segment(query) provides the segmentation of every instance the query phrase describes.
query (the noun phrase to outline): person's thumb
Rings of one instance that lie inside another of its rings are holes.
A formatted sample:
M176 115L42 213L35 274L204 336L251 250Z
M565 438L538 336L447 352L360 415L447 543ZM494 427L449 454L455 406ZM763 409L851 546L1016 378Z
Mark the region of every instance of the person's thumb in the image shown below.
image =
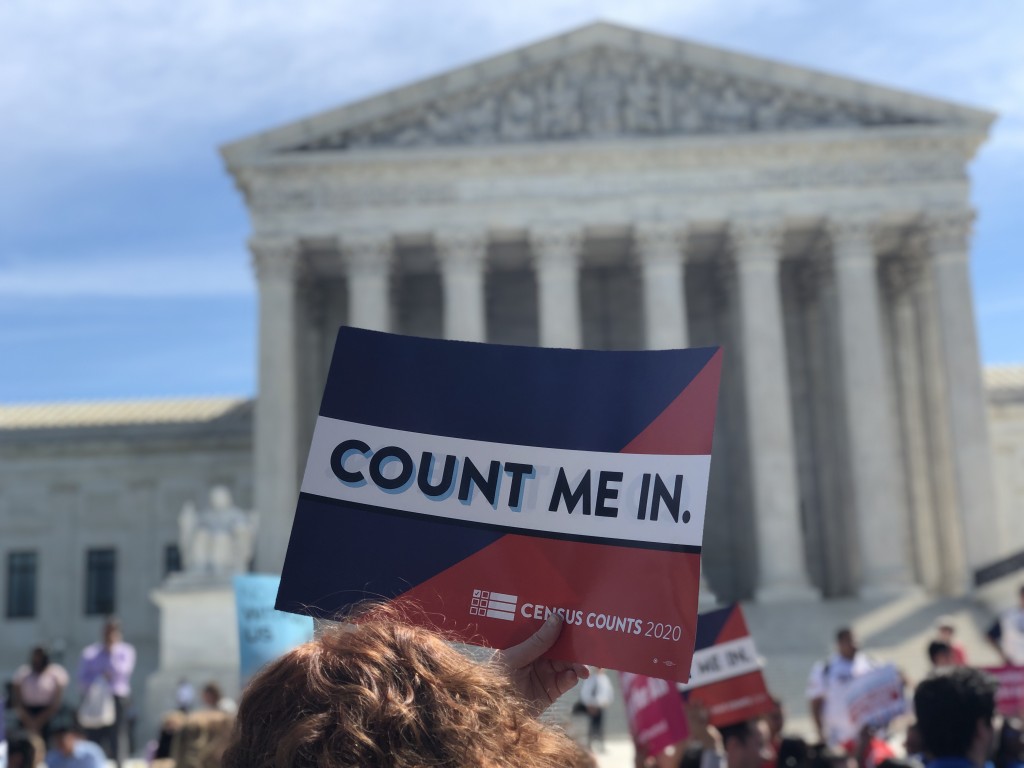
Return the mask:
M529 664L536 660L552 647L558 639L564 621L560 614L552 613L538 630L523 642L504 651L503 654L506 664L513 669L517 669Z

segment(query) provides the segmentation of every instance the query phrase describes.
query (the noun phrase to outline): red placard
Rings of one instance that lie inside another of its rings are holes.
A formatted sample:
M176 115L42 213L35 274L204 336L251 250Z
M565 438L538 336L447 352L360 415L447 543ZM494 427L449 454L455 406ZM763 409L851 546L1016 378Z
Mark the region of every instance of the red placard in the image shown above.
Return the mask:
M635 745L645 756L655 757L669 747L685 740L690 735L681 698L674 683L660 679L628 673L619 673L630 729Z
M999 688L997 692L997 708L1000 714L1011 717L1024 717L1024 667L1005 666L993 668L985 668L984 671L993 676L999 682Z
M726 608L702 614L698 618L697 641L689 684L680 687L686 699L701 701L709 709L710 723L718 728L767 714L775 709L762 674L762 664L739 605L735 604Z

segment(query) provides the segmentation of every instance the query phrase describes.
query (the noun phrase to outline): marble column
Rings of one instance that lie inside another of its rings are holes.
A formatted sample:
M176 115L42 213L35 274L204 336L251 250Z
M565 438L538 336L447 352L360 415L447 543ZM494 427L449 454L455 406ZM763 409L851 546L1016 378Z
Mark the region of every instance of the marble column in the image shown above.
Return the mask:
M642 274L646 345L648 349L677 349L686 347L688 343L688 328L685 299L684 276L684 256L682 248L685 242L685 230L681 231L679 227L660 223L639 225L635 232L635 246Z
M942 566L940 570L941 590L947 594L960 594L969 588L966 545L965 517L961 512L955 463L948 387L944 369L941 328L938 316L934 277L927 239L922 232L912 241L922 263L921 273L914 286L914 300L919 316L919 341L921 352L924 422L927 431L928 463L935 507L936 532Z
M921 261L913 252L901 252L881 262L891 314L892 344L896 375L898 408L901 428L912 536L911 541L918 581L929 590L938 591L942 588L942 570L944 565L939 544L935 511L936 507L929 469L928 440L925 415L917 314L914 299L914 288L921 278Z
M582 234L578 228L567 226L553 226L530 230L530 241L537 279L540 340L541 347L578 348L582 345L579 282L579 262L582 243Z
M447 339L481 342L486 341L485 287L484 283L487 251L487 233L474 231L450 231L435 233L434 240L441 272L444 301L444 334Z
M255 557L257 570L266 573L279 573L282 566L298 495L300 452L297 427L298 423L299 391L296 351L297 337L296 285L300 263L300 250L297 241L288 239L255 238L249 242L259 286L259 335L258 394L255 413L254 440L255 507L261 517Z
M686 348L689 344L689 337L685 299L684 258L685 229L663 223L638 225L634 233L635 246L642 273L646 348L652 350ZM702 557L700 574L699 609L706 610L713 608L719 602L707 581Z
M973 216L968 210L928 215L926 222L926 235L928 239L945 378L948 391L949 416L952 427L954 470L958 488L959 507L964 521L969 566L973 569L986 564L1003 554L997 516L988 431L988 418L975 325L969 265L969 238Z
M886 363L886 342L883 332L872 224L866 220L854 218L830 222L837 293L839 341L841 356L841 387L846 427L850 476L850 500L858 536L860 573L859 590L862 596L898 594L908 589L911 583L907 495L900 452L892 375Z
M800 503L796 473L795 454L779 276L782 230L779 224L770 220L754 219L733 222L730 231L736 264L743 380L751 476L752 500L758 543L758 581L756 596L762 602L811 599L816 596L808 581L799 517Z
M361 328L386 332L391 330L391 301L390 278L393 249L392 237L385 233L342 235L340 241L346 264L349 301L349 325Z

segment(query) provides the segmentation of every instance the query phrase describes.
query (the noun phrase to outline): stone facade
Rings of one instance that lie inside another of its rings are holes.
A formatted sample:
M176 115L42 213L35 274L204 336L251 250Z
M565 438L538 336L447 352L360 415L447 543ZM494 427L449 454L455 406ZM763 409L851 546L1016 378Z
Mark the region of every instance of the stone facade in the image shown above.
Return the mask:
M149 595L164 580L168 548L178 544L178 517L186 501L204 503L212 486L223 485L231 489L241 505L252 504L252 403L246 399L0 407L0 601L0 681L7 680L35 644L46 644L73 674L81 648L98 640L104 615L86 615L87 550L98 548L115 550L114 609L122 620L125 637L136 646L139 655L134 685L141 706L146 678L156 668L158 655L158 610ZM12 553L36 552L35 615L21 618L10 618L9 564Z
M994 116L986 112L606 24L596 25L228 145L222 151L253 216L252 252L260 287L260 396L256 416L256 500L266 519L257 559L271 571L281 564L300 465L338 325L501 343L606 349L722 344L727 352L705 543L708 581L725 598L779 599L902 592L917 586L952 594L968 587L970 569L991 559L999 547L991 464L968 271L971 213L966 169Z

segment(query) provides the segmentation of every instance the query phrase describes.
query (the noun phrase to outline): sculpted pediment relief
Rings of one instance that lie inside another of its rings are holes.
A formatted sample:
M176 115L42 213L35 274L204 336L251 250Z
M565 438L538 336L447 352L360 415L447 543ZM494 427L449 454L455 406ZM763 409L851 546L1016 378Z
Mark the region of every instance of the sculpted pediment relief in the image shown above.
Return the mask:
M879 105L826 96L674 61L601 47L541 65L524 66L508 77L453 93L366 123L351 125L293 148L300 151L503 144L626 137L723 134L827 128L864 127L936 122L933 118Z

